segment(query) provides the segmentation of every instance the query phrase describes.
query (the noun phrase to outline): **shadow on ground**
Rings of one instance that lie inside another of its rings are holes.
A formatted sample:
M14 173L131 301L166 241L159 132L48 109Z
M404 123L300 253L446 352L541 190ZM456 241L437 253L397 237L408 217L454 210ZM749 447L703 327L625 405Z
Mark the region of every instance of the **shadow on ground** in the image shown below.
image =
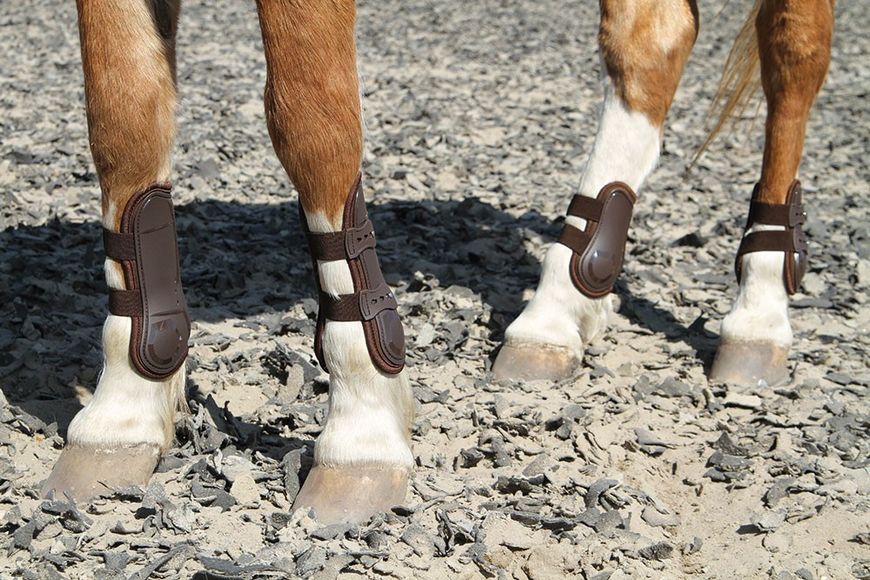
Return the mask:
M79 404L72 397L74 385L94 386L101 361L100 334L107 302L102 272L103 258L99 222L73 223L54 221L41 226L8 229L0 234L0 387L8 399L46 422L57 421L63 432ZM406 283L408 292L422 291L418 278L437 278L440 287L455 285L470 288L492 307L491 337L499 341L506 325L522 310L522 290L536 285L541 263L526 251L523 240L534 233L552 241L558 235L559 225L533 210L517 218L476 199L459 201L389 202L370 204L370 213L379 235L379 252L386 279L392 284ZM313 297L310 264L304 239L299 227L296 201L270 205L205 200L176 207L185 291L194 320L209 322L287 311L300 300ZM625 284L620 284L624 315L671 340L686 341L702 359L709 349L708 339L696 332L689 332L670 313L644 299L629 295Z

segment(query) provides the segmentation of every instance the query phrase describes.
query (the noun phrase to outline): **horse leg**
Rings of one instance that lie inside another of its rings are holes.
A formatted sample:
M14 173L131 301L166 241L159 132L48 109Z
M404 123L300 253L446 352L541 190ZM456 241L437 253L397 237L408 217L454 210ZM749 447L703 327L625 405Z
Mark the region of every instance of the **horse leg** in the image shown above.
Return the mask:
M754 193L746 231L738 255L739 293L731 311L723 320L720 345L711 372L711 379L734 383L755 385L762 381L772 385L788 380L787 356L793 338L788 316L788 294L796 291L806 264L806 254L800 224L803 220L797 174L802 152L806 122L814 100L823 83L828 68L833 27L833 2L829 0L805 0L787 3L765 0L761 4L756 23L763 89L768 106L761 178Z
M347 229L366 223L363 197L357 194L363 143L362 124L354 38L355 8L354 0L339 0L323 3L257 1L267 63L265 98L267 122L275 151L299 194L303 219L317 271L320 307L316 348L320 361L330 373L329 410L325 426L315 445L315 463L294 504L294 508L311 508L320 522L360 521L403 501L413 460L410 445L410 429L413 419L413 399L405 372L373 355L374 320L402 333L394 307L365 322L340 310L336 304L359 305L360 272L366 271L365 279L380 277L372 236L356 258L346 253ZM342 240L337 254L323 251L326 239ZM389 291L381 299L394 301Z
M606 74L604 103L596 139L580 185L580 196L596 198L615 182L622 182L621 188L637 190L657 163L665 118L697 34L698 18L694 0L601 0L599 48ZM612 308L608 290L584 293L578 290L573 270L576 251L558 242L547 251L536 293L520 315L506 330L504 343L492 367L496 378L559 378L569 375L582 357L584 345L604 331ZM587 227L586 219L569 214L565 223L578 230ZM610 273L614 277L621 266L622 248L619 253Z
M90 143L102 193L102 217L105 230L118 232L129 201L154 184L167 181L170 171L170 152L174 136L175 89L174 85L173 40L178 10L177 2L158 0L78 0L78 10ZM109 313L103 328L104 366L93 397L74 418L69 427L66 445L42 492L68 493L81 500L112 487L147 483L162 451L171 444L174 433L174 411L183 400L185 376L183 367L160 380L144 376L132 366L129 348L134 319ZM109 288L124 291L127 285L121 262L106 258L105 275Z

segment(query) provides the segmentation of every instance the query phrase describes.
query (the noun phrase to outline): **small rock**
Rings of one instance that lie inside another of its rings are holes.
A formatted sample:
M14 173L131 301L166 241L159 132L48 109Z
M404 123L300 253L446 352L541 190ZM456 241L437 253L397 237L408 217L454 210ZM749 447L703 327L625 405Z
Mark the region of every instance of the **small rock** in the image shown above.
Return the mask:
M223 458L221 469L221 473L226 480L232 484L240 477L245 475L252 478L252 473L256 470L255 466L251 461L244 457L239 455L231 455Z
M786 516L785 510L772 511L768 510L752 515L751 524L756 527L759 531L766 532L774 531L784 524Z
M585 504L587 508L595 507L598 502L600 495L611 488L619 485L619 481L612 479L600 479L592 484L588 489L585 498Z
M319 546L313 546L299 556L296 562L296 571L299 576L304 577L321 569L326 562L326 558L327 554L325 549Z
M334 524L314 530L308 534L314 538L322 540L330 540L343 535L352 528L352 524L346 523L340 523L338 524Z
M490 546L499 545L503 545L509 548L520 550L524 550L532 548L536 543L534 536L531 530L517 521L499 515L488 518L484 527L485 535L485 542Z
M251 475L245 474L238 474L235 479L230 489L230 493L239 504L245 505L249 505L258 503L260 499L260 494L258 486Z
M284 485L288 501L292 502L298 494L300 489L299 473L301 469L301 457L304 450L300 448L291 451L285 454L282 460L281 465L283 473Z
M410 524L403 533L400 539L414 550L416 554L422 557L429 558L433 557L436 551L435 546L435 542L432 536L425 532L423 528L417 524Z
M733 393L729 393L725 398L723 402L724 406L737 407L751 409L757 409L761 407L762 403L762 399L756 395L745 395Z
M598 533L607 533L619 528L624 527L624 521L620 514L615 510L613 510L602 513L593 526L594 530Z
M703 542L701 538L695 535L690 543L687 543L684 547L683 552L687 555L696 553L700 551L703 545Z
M646 560L654 560L661 561L670 558L673 552L673 547L670 543L663 541L644 547L639 550L639 555Z
M563 580L566 576L565 572L562 568L561 559L557 557L552 548L539 547L532 550L527 561L523 566L523 570L530 580Z
M675 514L664 514L662 513L652 506L646 506L642 513L642 519L649 525L655 527L670 527L677 526L679 523L678 519Z

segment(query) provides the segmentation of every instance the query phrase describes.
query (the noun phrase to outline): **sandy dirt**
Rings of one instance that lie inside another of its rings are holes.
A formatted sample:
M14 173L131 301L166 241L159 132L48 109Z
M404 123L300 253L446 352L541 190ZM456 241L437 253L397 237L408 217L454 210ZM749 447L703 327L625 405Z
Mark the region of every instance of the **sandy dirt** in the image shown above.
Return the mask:
M761 116L753 123L754 109L691 169L688 162L705 135L704 116L731 40L742 22L740 3L701 2L702 31L668 120L661 163L639 196L611 331L589 349L582 368L567 381L495 384L487 373L505 328L533 293L545 249L555 238L594 136L601 92L596 47L597 9L594 2L381 0L360 2L358 30L367 124L366 176L385 275L396 291L409 338L409 372L419 408L413 435L417 469L405 504L361 526L322 528L307 517L292 518L288 509L311 464L312 444L324 421L327 379L313 359L314 302L310 265L298 224L296 198L268 144L261 97L265 71L254 3L226 0L185 2L179 39L179 135L174 179L184 280L194 322L188 391L192 414L178 417L178 442L147 487L126 489L87 505L39 499L37 490L58 457L71 416L88 400L101 364L100 331L105 310L98 186L88 151L74 2L56 0L6 2L0 14L0 458L0 577L51 578L486 578L615 580L627 578L870 578L870 488L867 391L870 258L867 182L870 65L867 0L840 1L831 72L810 121L802 170L811 254L810 270L790 309L795 336L789 385L746 389L708 383L704 373L715 349L719 325L736 291L731 265L761 157Z

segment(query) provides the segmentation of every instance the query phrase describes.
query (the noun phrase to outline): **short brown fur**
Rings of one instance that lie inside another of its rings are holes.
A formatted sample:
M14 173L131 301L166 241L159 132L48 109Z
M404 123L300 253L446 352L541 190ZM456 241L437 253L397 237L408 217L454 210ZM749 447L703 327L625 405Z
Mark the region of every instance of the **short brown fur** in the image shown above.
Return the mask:
M619 97L623 100L629 109L640 112L647 116L652 124L661 128L663 124L677 88L683 69L696 39L698 30L698 13L695 0L600 0L601 22L599 36L599 48L609 76Z
M159 35L153 15L151 0L78 0L79 24L84 74L90 145L103 194L102 205L104 216L114 207L113 223L106 225L118 230L123 209L131 197L154 183L168 180L171 150L175 133L174 111L176 99L171 58L166 41Z
M759 200L769 203L784 203L790 187L797 174L801 158L807 119L816 96L824 81L829 64L833 29L833 3L829 0L765 0L762 4L756 21L761 69L762 84L768 106L764 155L760 183Z
M350 190L360 169L363 146L363 136L354 38L355 4L353 0L324 0L318 3L299 0L257 0L267 63L265 102L268 128L277 155L299 193L305 212L324 212L337 228L341 225L341 215Z

